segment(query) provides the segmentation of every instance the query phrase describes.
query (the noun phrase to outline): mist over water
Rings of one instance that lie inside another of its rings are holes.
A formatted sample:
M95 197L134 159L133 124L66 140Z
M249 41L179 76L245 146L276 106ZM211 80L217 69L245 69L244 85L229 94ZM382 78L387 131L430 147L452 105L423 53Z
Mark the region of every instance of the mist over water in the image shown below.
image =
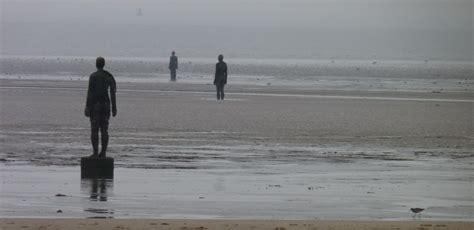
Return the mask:
M27 75L42 78L60 75L64 79L85 79L92 70L94 57L103 56L112 61L107 66L121 82L122 78L168 79L167 61L172 50L176 51L180 61L179 77L181 81L208 83L218 54L224 54L234 83L270 85L288 85L295 84L326 88L369 90L374 89L438 91L470 91L473 86L473 43L472 0L333 0L292 0L200 0L117 1L27 0L18 1L2 0L0 75L4 78L23 78ZM386 83L380 83L378 79L385 79Z
M287 1L281 0L273 1L265 0L255 1L235 0L171 1L167 0L153 1L29 1L15 1L3 0L2 4L1 55L69 56L144 57L168 57L172 49L181 57L198 58L214 58L222 52L227 58L240 59L306 59L417 60L472 61L473 52L472 39L472 2L467 0L446 1L368 0L311 1L305 0Z

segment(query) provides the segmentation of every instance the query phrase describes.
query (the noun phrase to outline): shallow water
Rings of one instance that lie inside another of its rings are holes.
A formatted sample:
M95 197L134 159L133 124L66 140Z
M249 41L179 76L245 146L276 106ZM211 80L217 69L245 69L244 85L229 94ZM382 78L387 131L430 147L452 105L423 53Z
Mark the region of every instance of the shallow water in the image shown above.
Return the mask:
M322 60L300 59L229 59L227 61L229 69L229 84L265 86L274 86L305 89L324 89L377 91L393 91L458 92L472 92L474 88L474 83L472 62L422 61L403 61L383 60L379 61L367 60ZM88 75L94 71L94 58L88 57L55 57L2 56L0 60L1 70L0 79L55 80L88 81ZM107 69L114 74L118 82L165 83L169 81L168 62L166 58L113 58L108 58ZM182 58L178 75L178 82L198 84L209 84L213 82L214 60L203 58Z
M153 170L116 168L114 180L79 179L79 167L2 166L2 204L0 211L1 217L42 217L131 218L177 218L298 219L412 219L408 208L422 206L426 208L422 219L470 219L474 204L470 201L469 182L473 175L463 170L463 164L432 161L423 163L410 161L370 162L329 164L324 162L308 165L281 162L275 165L261 165L257 171L246 167L223 169L198 169L194 170L174 169Z

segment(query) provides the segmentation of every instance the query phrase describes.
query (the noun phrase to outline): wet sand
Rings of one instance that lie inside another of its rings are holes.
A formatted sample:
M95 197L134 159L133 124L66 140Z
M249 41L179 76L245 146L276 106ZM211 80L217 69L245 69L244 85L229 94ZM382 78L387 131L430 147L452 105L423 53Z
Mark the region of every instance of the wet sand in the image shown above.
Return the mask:
M429 148L433 147L462 148L472 147L472 108L474 101L473 93L454 92L450 93L375 91L315 90L295 87L277 87L229 85L226 89L227 96L225 101L215 101L214 86L202 84L162 83L119 83L118 94L119 117L111 119L111 133L116 137L126 133L152 133L180 132L225 133L235 138L295 143L317 144L328 140L332 142L347 139L357 143L386 143L392 145L407 147L412 146ZM0 124L5 130L14 129L21 127L49 131L56 129L89 129L88 119L83 116L87 81L57 81L1 80L2 107ZM87 137L87 132L80 131L80 137ZM207 141L214 142L215 137Z
M426 208L421 220L471 220L474 205L472 197L473 157L472 107L474 103L472 93L313 90L307 89L258 86L228 85L226 101L215 101L213 85L176 83L119 83L118 116L111 119L110 155L116 159L116 178L111 182L81 181L79 177L79 158L90 154L89 121L83 115L86 81L57 81L1 80L1 132L2 143L0 155L2 189L0 217L32 217L63 218L67 217L118 218L277 219L289 219L412 220L409 208L416 207ZM59 193L67 196L55 197Z
M421 230L433 230L437 229L450 230L469 230L474 227L474 223L462 222L453 222L447 221L443 222L429 221L334 221L309 220L300 221L282 220L163 220L146 219L138 220L103 220L81 219L58 219L54 220L48 219L0 219L0 224L3 230L32 229L48 230L49 229L130 229L141 229L146 230L150 229L177 230L204 230L208 229L215 230L221 230L230 229L237 230L252 229L275 230L351 230L367 229L390 230L394 229L405 230L410 230L414 229Z

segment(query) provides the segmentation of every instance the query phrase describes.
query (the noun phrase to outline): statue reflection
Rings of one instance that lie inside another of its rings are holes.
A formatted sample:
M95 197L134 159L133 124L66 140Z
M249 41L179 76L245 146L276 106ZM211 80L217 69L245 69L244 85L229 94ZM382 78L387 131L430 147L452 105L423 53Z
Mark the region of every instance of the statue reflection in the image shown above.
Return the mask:
M87 218L113 218L114 210L108 209L105 207L109 206L105 203L108 199L113 188L113 179L107 179L95 178L93 179L81 179L81 190L89 196L88 200L92 202L87 202L89 207L85 208L84 211L90 214L94 214L94 216L90 216Z
M91 184L90 200L93 201L107 201L107 185L109 185L113 185L110 183L114 181L111 181L107 184L107 179L92 179Z

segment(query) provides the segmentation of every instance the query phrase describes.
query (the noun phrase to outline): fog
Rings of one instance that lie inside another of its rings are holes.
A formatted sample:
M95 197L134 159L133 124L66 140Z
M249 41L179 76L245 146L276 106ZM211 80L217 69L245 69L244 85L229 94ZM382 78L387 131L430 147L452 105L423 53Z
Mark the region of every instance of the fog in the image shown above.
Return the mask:
M114 1L62 0L3 0L2 5L2 19L6 22L50 22L73 23L124 24L146 24L175 26L179 25L206 26L267 26L344 28L348 27L375 28L409 28L422 29L445 28L472 29L472 19L473 3L469 0L198 0L166 0L132 1L118 0ZM142 8L142 17L137 17L138 8Z
M375 56L390 59L416 59L420 58L472 60L473 1L469 0L198 0L110 1L68 0L1 0L2 54L13 55L95 55L95 51L117 56L167 56L158 51L153 51L149 49L180 49L192 56L210 56L209 49L219 49L240 57L291 58L371 58ZM98 46L90 36L111 42L111 47ZM148 47L131 50L135 43ZM275 54L274 49L286 50ZM74 49L68 46L75 45L81 49Z

